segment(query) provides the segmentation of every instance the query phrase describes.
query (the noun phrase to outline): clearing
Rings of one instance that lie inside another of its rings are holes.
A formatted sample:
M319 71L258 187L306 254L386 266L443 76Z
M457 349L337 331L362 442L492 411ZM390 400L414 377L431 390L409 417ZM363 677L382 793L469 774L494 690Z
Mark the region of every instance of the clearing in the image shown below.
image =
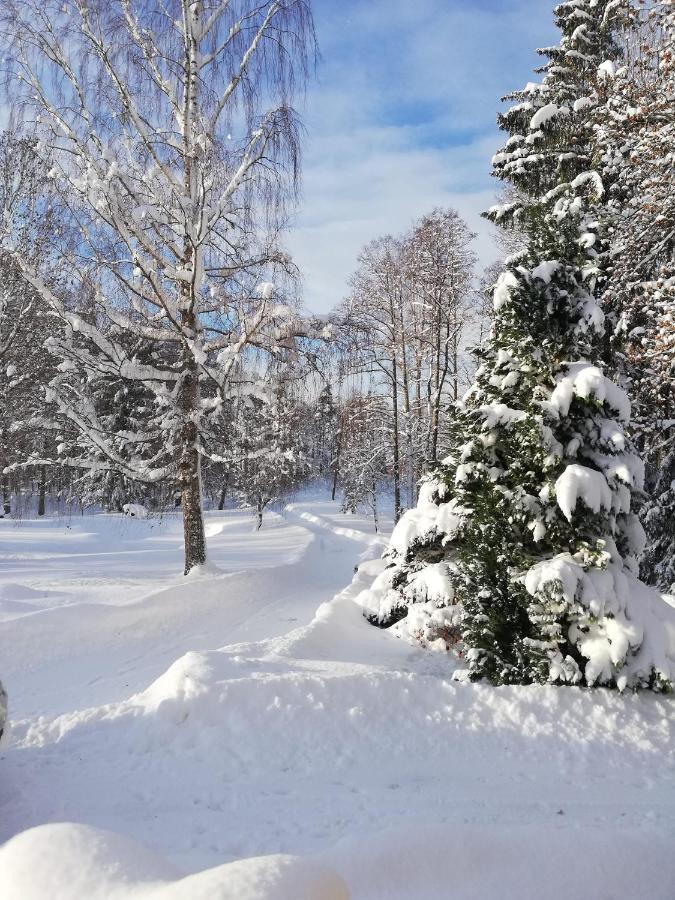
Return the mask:
M260 533L246 511L207 514L211 569L182 579L180 518L142 520L106 515L0 523L0 675L10 695L11 730L0 747L0 842L47 822L72 822L124 835L124 842L88 829L35 831L0 848L0 892L5 900L51 897L238 897L344 897L326 874L317 874L318 893L296 889L311 867L296 870L294 892L260 887L246 892L242 863L210 874L208 868L267 854L292 854L339 873L354 900L438 900L442 898L664 898L675 897L675 751L672 698L551 687L501 688L455 683L449 657L414 648L366 624L352 598L366 582L366 574L350 585L356 564L379 555L385 544L365 518L344 515L330 502L303 500L267 517Z

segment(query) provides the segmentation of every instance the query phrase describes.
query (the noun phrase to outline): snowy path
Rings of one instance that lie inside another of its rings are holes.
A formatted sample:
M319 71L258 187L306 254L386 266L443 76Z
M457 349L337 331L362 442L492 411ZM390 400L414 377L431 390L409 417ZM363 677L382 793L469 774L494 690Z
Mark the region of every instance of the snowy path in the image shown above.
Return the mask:
M446 657L420 652L365 624L352 601L358 582L327 602L350 582L355 563L381 551L367 521L340 515L330 503L298 503L257 533L242 513L213 514L209 519L211 558L221 571L186 580L164 575L181 564L178 522L155 525L100 516L81 520L68 531L54 522L0 525L0 673L10 692L13 734L0 756L0 841L44 822L73 821L122 833L160 853L183 871L197 871L235 859L279 852L314 856L341 872L356 900L568 897L675 897L675 867L669 847L675 835L675 752L672 699L550 688L498 689L452 683ZM537 861L529 875L521 860Z
M187 650L214 649L228 643L274 636L311 620L317 606L349 582L357 555L353 540L335 535L289 511L285 518L269 512L263 532L255 534L251 516L244 512L212 513L207 523L211 559L221 572L185 580L180 574L182 534L177 516L161 524L108 516L73 519L70 526L53 522L28 522L17 526L0 519L0 657L4 682L12 685L12 713L14 717L60 712L121 699L145 687ZM379 543L364 532L359 550Z

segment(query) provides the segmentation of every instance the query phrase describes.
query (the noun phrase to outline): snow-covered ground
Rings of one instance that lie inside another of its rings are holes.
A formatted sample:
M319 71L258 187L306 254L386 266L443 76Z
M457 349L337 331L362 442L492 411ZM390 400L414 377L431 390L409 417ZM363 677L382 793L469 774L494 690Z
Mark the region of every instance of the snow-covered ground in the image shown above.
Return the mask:
M498 689L452 682L448 657L415 649L365 623L352 599L368 579L365 573L350 585L355 564L380 554L383 544L365 519L343 515L328 502L303 501L267 518L262 531L255 533L252 516L236 511L208 514L212 570L182 579L180 521L103 516L0 524L0 675L10 695L11 734L0 746L0 843L1 900L100 898L171 898L417 900L488 898L673 898L675 894L675 784L674 699L544 687ZM21 834L25 830L61 821L87 827L48 826Z

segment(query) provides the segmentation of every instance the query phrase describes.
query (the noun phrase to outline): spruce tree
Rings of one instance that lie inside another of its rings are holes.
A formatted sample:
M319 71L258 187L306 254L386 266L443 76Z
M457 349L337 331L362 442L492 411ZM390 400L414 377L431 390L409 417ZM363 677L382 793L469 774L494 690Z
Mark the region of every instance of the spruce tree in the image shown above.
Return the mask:
M645 536L631 508L632 493L641 487L643 473L624 432L631 412L625 393L607 377L603 364L605 341L604 315L596 300L603 280L602 179L595 168L594 115L602 84L617 54L612 32L613 3L602 0L573 0L555 7L556 20L562 35L560 46L541 51L547 59L541 82L514 96L518 103L499 120L510 139L494 160L495 174L515 186L514 201L489 213L497 221L515 220L526 238L524 251L511 260L495 286L493 339L482 349L475 383L453 418L453 451L426 484L417 509L400 523L392 538L392 565L362 598L367 616L383 626L409 618L414 604L422 603L442 638L452 634L447 627L458 625L471 679L487 678L495 684L543 682L668 687L675 668L660 622L669 609L633 578ZM415 631L419 630L419 612L415 610Z
M598 123L598 136L603 152L602 165L611 180L610 222L612 237L606 287L602 300L610 321L619 374L633 405L632 433L647 467L646 498L640 511L647 533L647 546L640 563L643 580L669 591L675 581L675 523L672 516L675 506L675 364L675 170L672 163L675 140L675 3L662 2L633 11L633 33L639 36L636 47L608 83L607 102Z

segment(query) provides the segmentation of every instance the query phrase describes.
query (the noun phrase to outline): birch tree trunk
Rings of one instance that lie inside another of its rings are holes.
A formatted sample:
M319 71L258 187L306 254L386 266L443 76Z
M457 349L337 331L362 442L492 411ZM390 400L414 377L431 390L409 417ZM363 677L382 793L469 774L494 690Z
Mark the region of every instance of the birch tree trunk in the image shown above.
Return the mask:
M343 428L341 425L337 435L337 445L336 454L334 462L334 468L332 485L331 500L335 502L340 474L340 467L343 439Z
M191 279L181 284L181 322L184 335L197 335L198 323L195 312L197 304L196 279L201 268L199 261L201 248L194 243L190 221L203 214L197 195L200 175L197 149L194 145L200 111L198 95L198 45L195 35L199 29L201 4L195 2L191 8L184 7L185 27L185 49L184 66L186 74L183 104L183 184L186 208L193 214L187 218L183 261L184 271L193 273ZM184 575L206 562L206 544L203 517L199 449L200 391L199 370L195 356L184 338L182 374L178 399L180 422L178 446L179 456L178 467L184 534Z
M203 565L206 560L206 546L202 507L199 452L197 448L198 428L194 419L199 403L199 385L197 367L189 354L179 396L179 404L182 420L179 437L180 456L178 462L178 475L183 519L185 563L184 574L188 574L195 566Z
M46 465L40 466L38 493L38 505L37 514L40 518L45 515L46 496Z
M398 406L399 402L398 393L398 369L395 352L392 357L392 377L391 381L392 389L392 445L393 467L394 491L394 521L395 525L399 521L401 514L401 464L399 426L399 411Z

